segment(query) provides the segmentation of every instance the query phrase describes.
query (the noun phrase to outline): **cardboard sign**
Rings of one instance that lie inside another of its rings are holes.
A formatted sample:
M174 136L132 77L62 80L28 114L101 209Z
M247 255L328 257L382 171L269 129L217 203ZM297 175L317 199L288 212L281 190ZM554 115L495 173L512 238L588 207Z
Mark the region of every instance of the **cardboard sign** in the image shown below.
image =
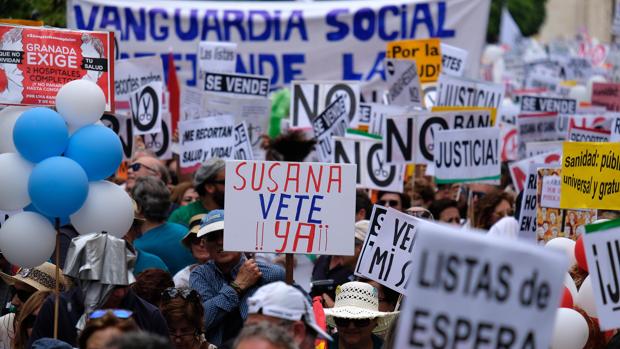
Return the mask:
M358 187L396 192L403 192L403 181L404 167L401 165L390 165L386 164L381 140L367 137L333 137L334 144L333 163L348 163L357 165L356 182Z
M620 310L620 298L618 297L617 286L620 281L620 274L618 274L620 257L620 220L614 220L586 226L586 233L584 236L584 248L587 260L596 307L596 316L602 331L620 328L620 317L617 315Z
M229 94L260 97L267 97L269 92L270 82L268 78L261 76L244 74L205 72L204 75L204 91L211 92L227 93Z
M484 107L499 108L502 102L505 88L503 85L457 77L445 74L441 74L438 81L437 95L434 106L465 106Z
M518 225L519 223L519 238L532 243L537 243L536 231L537 227L536 223L537 213L537 170L539 166L544 166L544 164L540 164L530 163L526 183L522 197Z
M563 290L563 282L568 262L566 257L560 253L522 242L504 239L419 220L411 263L413 266L397 329L395 348L403 349L412 348L549 348L557 309ZM498 316L498 314L511 314L508 316Z
M240 160L253 160L254 158L252 149L252 145L249 138L246 124L247 123L243 122L234 126L234 137L233 158Z
M164 73L162 59L158 56L149 56L145 57L133 58L117 60L115 62L114 89L116 102L122 102L129 101L132 95L138 91L142 87L152 82L164 82Z
M434 154L435 177L437 183L458 183L465 182L498 181L500 177L499 132L498 128L474 128L472 129L450 130L440 130L436 136Z
M509 164L509 170L511 177L513 183L518 192L523 190L527 175L530 163L551 164L559 164L562 157L562 151L560 150L541 154L518 161Z
M358 112L360 100L360 83L352 81L293 81L291 84L291 94L290 119L291 127L305 128L311 127L311 122L326 108L338 98L342 96L347 107L347 112L349 121L354 120Z
M620 117L617 117L613 119L611 130L610 141L611 142L620 142Z
M462 76L464 72L467 60L468 55L468 51L442 42L440 45L441 49L442 61L442 66L441 71L446 74L456 76Z
M454 108L450 111L435 111L440 108L433 108L432 113L418 116L417 125L418 127L416 132L418 145L416 152L415 163L431 164L433 161L433 154L435 147L434 141L437 132L441 130L472 129L471 128L491 127L493 124L493 112L491 108L480 108L464 107L456 109Z
M226 159L233 159L233 148L235 144L234 125L234 120L232 116L217 116L213 117L202 118L197 120L185 121L179 123L180 148L179 154L180 162L180 167L185 169L189 168L192 169L210 158L215 157Z
M604 83L596 82L592 84L592 96L591 101L593 105L604 106L607 110L616 111L620 111L620 84L616 83Z
M568 140L574 142L609 142L610 140L611 132L606 130L595 129L576 127L571 127L569 130Z
M620 168L620 143L565 142L563 149L561 200L560 204L562 208L590 208L616 210L620 209L620 182L618 175Z
M573 114L577 112L577 100L568 98L560 98L537 96L522 95L520 98L521 113L550 113L569 114Z
M143 86L136 92L132 94L130 100L133 130L134 135L143 135L161 132L162 105L163 83L160 81L153 81Z
M314 134L317 141L316 149L320 162L330 162L332 157L333 148L332 147L332 137L337 136L344 136L348 125L348 116L346 112L346 107L343 96L342 96L337 99L316 118L312 121Z
M248 251L278 253L292 253L334 255L353 255L354 240L355 192L355 166L346 164L310 163L253 161L226 161L225 220L224 251Z
M206 71L226 73L234 73L236 68L237 52L237 43L227 42L201 41L198 46L197 67L199 77L203 76Z
M0 24L0 61L3 77L0 84L0 104L23 105L54 106L57 93L64 84L77 79L84 79L96 83L102 90L106 98L106 111L114 111L114 93L113 89L114 73L113 59L114 55L114 32L100 32L59 29L44 27L23 27Z
M416 151L416 122L419 115L407 115L405 116L387 116L385 119L385 127L383 127L383 146L385 153L386 164L401 164L414 163Z
M422 93L416 65L415 61L400 59L386 59L385 63L386 67L388 88L388 97L390 104L408 106L422 106Z
M563 145L563 141L545 141L541 142L525 142L525 157L527 158L542 154L547 153L552 151L561 152Z
M437 81L441 70L442 60L440 41L439 39L420 39L416 40L409 40L393 41L388 43L386 53L387 58L400 59L410 59L416 61L418 74L422 83Z
M412 267L411 262L417 224L412 216L393 209L375 205L373 211L370 222L369 230L360 253L355 270L355 275L370 279L405 295L407 283Z

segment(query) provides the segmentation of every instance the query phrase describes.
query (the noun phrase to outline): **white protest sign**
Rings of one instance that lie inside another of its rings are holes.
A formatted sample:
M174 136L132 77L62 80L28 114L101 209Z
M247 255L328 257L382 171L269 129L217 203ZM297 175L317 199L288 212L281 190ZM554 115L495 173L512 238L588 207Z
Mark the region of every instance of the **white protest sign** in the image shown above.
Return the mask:
M537 171L538 167L546 166L543 164L530 163L529 165L527 178L522 196L519 218L518 224L519 226L519 238L532 243L537 243L536 231L537 227L536 223L537 203L536 197L537 193Z
M610 142L611 132L606 130L576 127L571 127L569 130L568 140L575 142Z
M230 73L234 73L236 68L237 50L237 43L226 42L201 41L198 46L197 66L199 77L204 76L204 73L208 71L215 72Z
M388 92L388 97L391 105L414 106L422 107L422 94L420 82L418 77L417 66L415 60L403 59L387 59L385 60L387 82L389 87Z
M172 149L171 142L172 144L171 116L170 112L166 111L162 113L161 128L160 132L141 135L142 140L146 150L150 151L156 155L159 160L168 160L172 158Z
M562 151L563 141L544 141L542 142L529 142L525 143L525 157L529 158L534 156L552 151Z
M268 78L262 76L245 74L226 73L206 72L204 74L204 91L211 92L225 93L237 95L260 97L268 97L270 86L270 82Z
M620 328L620 294L618 291L618 286L620 282L620 274L617 272L620 268L620 220L614 220L585 226L586 233L583 238L584 248L587 259L596 308L596 317L598 318L600 327L602 331Z
M203 99L206 98L206 93L199 89L185 86L182 86L180 90L180 121L193 120L202 117L203 111L202 112Z
M413 163L415 159L416 149L416 122L419 115L405 115L403 116L388 116L384 119L385 125L383 128L383 148L385 152L386 164L402 164Z
M132 94L130 99L132 119L133 131L134 135L143 135L161 132L162 108L163 83L160 81L154 81L140 87L136 92Z
M569 98L560 98L540 96L522 95L518 97L520 98L521 113L539 113L552 112L562 114L573 114L577 112L577 100Z
M517 119L518 134L519 140L519 154L525 154L525 144L526 142L558 140L557 126L558 114L555 112L544 112L546 113L528 114L520 114Z
M247 130L247 126L245 122L237 124L234 128L234 139L233 158L239 160L252 160L254 159L251 142L250 141Z
M592 74L592 64L588 59L579 57L570 57L566 62L564 66L565 78L567 80L580 80L582 81L589 78Z
M471 109L463 108L462 110L454 111L435 111L425 115L418 116L417 127L417 133L416 131L418 145L416 151L415 163L433 164L433 154L435 147L434 140L437 132L441 130L466 129L487 127L491 127L493 124L490 110L484 109Z
M486 128L463 129L457 130L441 130L436 134L434 156L435 177L437 183L479 182L484 181L498 181L500 176L499 131L496 127Z
M333 163L348 163L357 165L357 171L356 182L358 186L364 188L397 192L403 192L403 184L404 166L400 165L390 165L386 164L381 140L365 137L333 137L334 144Z
M541 154L518 161L514 162L509 165L509 170L511 177L513 183L518 192L523 190L525 182L527 178L527 174L529 170L529 164L532 163L554 165L560 163L562 156L562 149L557 150L546 153Z
M132 94L138 91L141 87L153 82L164 82L163 75L164 73L162 60L160 56L149 56L145 57L133 58L116 60L114 63L114 89L116 101L129 101Z
M355 181L355 165L344 164L250 161L235 161L226 161L225 218L224 251L247 251L277 253L294 253L332 255L354 255Z
M360 113L366 115L369 121L368 133L381 136L383 133L384 120L386 116L395 115L402 115L407 112L408 108L401 106L379 104L377 103L360 103Z
M500 108L505 89L503 85L457 77L445 74L441 74L438 81L437 94L434 106L466 106L487 107Z
M549 348L557 309L563 290L563 281L568 265L567 259L563 254L530 244L471 232L422 220L419 220L411 264L415 266L412 270L397 329L395 348Z
M233 132L234 124L234 120L232 116L217 116L188 121L179 122L180 150L180 168L192 168L213 157L218 157L226 159L233 159L234 136Z
M560 208L560 196L561 180L560 176L556 175L549 175L543 177L542 186L540 194L541 198L540 205L541 207L552 208Z
M518 149L519 145L518 140L518 131L517 126L512 124L506 123L499 123L500 135L500 158L502 162L507 161L514 161L518 159Z
M612 122L611 131L610 142L620 142L620 117L615 117Z
M353 81L293 81L291 84L291 94L290 117L291 127L296 128L306 128L311 127L311 121L315 119L319 114L339 97L343 96L349 121L354 120L358 112L360 100L360 83Z
M416 227L416 222L412 216L390 208L384 208L380 206L374 206L370 226L355 269L355 275L370 279L401 293L405 294L408 279L411 272L412 251L415 239ZM380 222L379 215L383 216Z
M447 44L442 42L440 45L441 49L442 61L442 66L441 70L443 73L455 76L462 76L464 72L467 60L468 54L466 50L453 46Z
M332 147L332 137L337 136L344 136L349 122L345 104L343 96L338 98L319 115L312 122L314 135L317 140L316 148L319 161L324 162L330 162L332 157L333 148Z
M552 76L532 73L530 73L525 80L524 87L527 89L540 89L552 92L556 92L560 90L562 79L558 78Z

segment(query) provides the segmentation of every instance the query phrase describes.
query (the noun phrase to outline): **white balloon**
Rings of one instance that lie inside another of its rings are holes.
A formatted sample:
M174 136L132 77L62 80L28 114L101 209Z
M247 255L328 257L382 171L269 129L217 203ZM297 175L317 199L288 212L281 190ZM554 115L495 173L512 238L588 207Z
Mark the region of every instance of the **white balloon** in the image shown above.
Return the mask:
M591 278L589 274L584 280L581 285L578 291L577 297L574 304L584 310L590 317L597 317L596 304L595 305L594 292L592 287Z
M70 136L78 130L87 125L81 125L67 124L68 129L69 133ZM94 123L95 125L106 126L100 121L102 120L99 120Z
M63 85L56 95L56 109L69 125L76 126L81 126L94 123L100 118L105 110L106 105L106 101L104 93L98 85L88 80L78 79Z
M568 272L565 275L564 285L569 291L574 302L577 298L578 293L575 282Z
M574 253L575 245L575 241L567 238L562 237L558 237L550 240L546 243L545 247L557 250L565 253L569 260L571 266L576 263L576 258Z
M0 210L8 211L21 209L28 205L31 201L28 190L28 181L33 168L33 164L24 159L18 153L5 153L0 155Z
M13 142L13 129L17 119L22 113L31 108L29 107L9 106L0 111L0 153L17 152L17 151Z
M551 349L582 349L585 345L589 337L589 329L586 319L578 312L569 308L558 308L557 310L551 346Z
M586 87L582 85L576 85L571 88L569 92L569 97L577 100L577 102L586 102L590 101L591 96L589 95Z
M8 261L13 264L26 268L32 268L40 265L48 260L51 256L55 247L55 239L56 233L54 228L50 222L40 214L32 212L21 212L12 216L4 223L0 229L0 249Z
M87 198L82 207L70 217L71 222L76 230L81 234L87 234L95 232L105 232L116 237L121 238L127 233L133 222L134 217L133 204L131 199L124 189L113 183L107 181L89 182L89 190Z

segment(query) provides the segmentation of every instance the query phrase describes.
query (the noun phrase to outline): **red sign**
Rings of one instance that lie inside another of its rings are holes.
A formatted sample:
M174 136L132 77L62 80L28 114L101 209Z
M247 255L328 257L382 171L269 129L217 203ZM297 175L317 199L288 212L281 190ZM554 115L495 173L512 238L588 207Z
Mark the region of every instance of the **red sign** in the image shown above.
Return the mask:
M0 104L23 105L54 105L57 92L65 83L79 79L86 79L98 83L106 97L106 111L112 111L114 95L113 90L113 73L114 39L112 32L97 32L4 25L0 24Z
M606 107L609 111L620 111L620 84L614 83L593 83L592 90L592 104Z

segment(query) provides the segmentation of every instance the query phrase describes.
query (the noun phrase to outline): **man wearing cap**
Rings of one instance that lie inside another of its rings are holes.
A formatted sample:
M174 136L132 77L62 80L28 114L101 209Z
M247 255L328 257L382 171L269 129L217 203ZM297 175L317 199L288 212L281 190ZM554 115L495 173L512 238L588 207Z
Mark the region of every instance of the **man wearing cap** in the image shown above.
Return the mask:
M316 322L312 306L307 298L300 290L281 281L277 281L259 288L253 296L248 299L248 317L244 325L249 325L264 322L268 322L282 328L284 328L292 335L295 342L300 349L311 349L315 348L315 339L319 336L330 341L333 340Z
M232 338L236 337L248 315L247 299L261 286L276 281L283 281L285 274L284 269L276 265L256 261L252 259L247 259L242 252L227 252L223 250L224 228L224 210L213 210L207 214L203 220L197 237L205 237L207 249L212 259L208 262L195 268L190 275L190 287L199 292L205 311L205 324L207 341L217 346Z
M188 226L192 217L198 214L205 214L212 210L224 208L225 176L225 161L219 158L211 158L204 162L194 175L193 184L195 189L199 196L199 200L178 208L171 215L167 221Z

